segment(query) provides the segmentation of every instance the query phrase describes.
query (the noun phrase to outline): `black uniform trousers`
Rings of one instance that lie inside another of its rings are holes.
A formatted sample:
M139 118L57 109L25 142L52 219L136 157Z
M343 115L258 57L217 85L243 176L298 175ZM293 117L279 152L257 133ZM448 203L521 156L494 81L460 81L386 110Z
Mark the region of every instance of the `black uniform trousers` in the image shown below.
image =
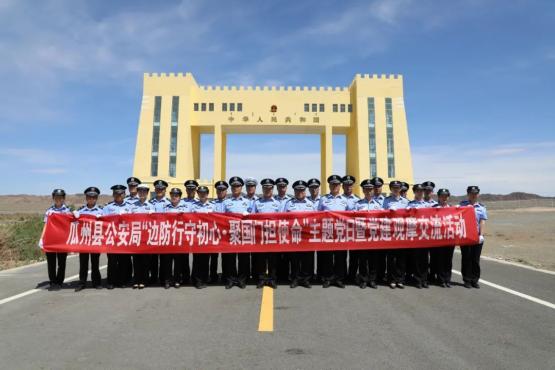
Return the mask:
M209 278L210 276L210 282L214 284L218 282L218 262L219 254L217 253L212 253L208 255L210 260L209 265L210 273Z
M428 258L429 252L428 248L414 248L406 251L409 257L409 262L413 268L411 270L414 278L418 284L423 284L428 282Z
M278 253L277 264L277 277L279 281L289 281L291 277L291 268L292 252L284 252Z
M239 283L246 283L248 278L250 274L250 253L222 253L222 273L224 281L228 282Z
M478 245L462 246L460 247L462 256L461 263L461 271L464 282L477 283L480 277L480 257L483 245L483 243Z
M160 257L161 261L161 265L163 265L163 276L161 276L161 281L165 283L173 282L174 283L182 283L182 265L183 259L181 254L161 254Z
M455 246L448 246L446 247L440 247L434 248L437 256L437 272L438 278L440 283L451 283L452 267L452 262Z
M387 270L390 283L404 283L406 271L406 264L408 251L405 249L395 249L391 250L388 250L387 259Z
M158 282L159 276L159 255L157 254L149 254L148 267L149 283L151 284L155 284Z
M305 252L297 252L291 253L291 280L303 283L309 283L314 273L314 252L310 251Z
M351 250L347 253L349 253L348 264L348 273L347 278L349 282L356 283L357 281L357 273L359 269L359 263L361 256L361 251L359 250Z
M439 265L438 267L439 262L438 260L440 251L436 248L430 248L429 251L429 280L432 281L439 280Z
M277 270L280 259L280 253L267 253L261 252L259 253L252 253L252 258L253 278L255 278L259 281L277 281Z
M319 266L322 276L322 281L337 281L342 282L344 281L347 269L347 251L320 251L319 254Z
M62 285L64 281L65 277L65 271L66 265L67 253L46 252L47 264L48 269L48 273L50 284L57 284Z
M124 277L123 274L125 273L123 259L121 258L122 254L107 254L108 263L107 266L107 285L117 286L122 285L124 281Z
M179 282L183 284L187 284L190 281L191 277L191 270L189 262L189 254L179 254L178 257L180 259L179 264L180 264L179 277Z
M389 251L390 250L378 250L376 251L377 275L377 282L381 282L386 281L386 277L387 277L386 273L387 263L387 255Z
M133 257L133 280L134 284L141 284L146 285L148 282L148 271L150 259L151 256L146 254L134 254Z
M207 284L209 281L210 259L210 254L204 253L193 253L192 270L192 276L191 276L193 284Z
M121 284L126 285L131 283L132 279L132 255L130 254L118 254L119 265L121 277Z
M96 253L80 253L79 256L80 267L79 270L79 279L81 284L86 284L88 273L88 267L89 257L90 255L91 267L91 279L93 287L99 286L101 283L101 276L99 268L99 262L100 254Z
M378 274L378 262L379 250L360 250L359 253L359 257L358 261L359 265L359 278L361 282L372 282L376 283Z

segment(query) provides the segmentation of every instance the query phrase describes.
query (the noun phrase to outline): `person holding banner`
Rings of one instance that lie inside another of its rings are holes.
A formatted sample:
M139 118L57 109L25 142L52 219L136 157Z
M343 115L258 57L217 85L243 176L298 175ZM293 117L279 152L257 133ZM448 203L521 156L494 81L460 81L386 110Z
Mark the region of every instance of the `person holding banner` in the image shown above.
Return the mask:
M253 278L256 277L258 279L257 288L262 288L265 284L277 290L277 270L280 253L275 252L260 252L258 253L252 253L253 274ZM261 180L262 189L263 193L261 198L256 199L253 203L252 213L276 213L281 211L281 203L273 197L273 190L275 183L271 178L266 178Z
M246 288L246 284L250 274L250 253L222 253L222 264L223 276L226 282L225 288L230 289L235 285L242 289ZM244 215L249 214L251 202L241 194L244 183L243 178L236 176L230 178L229 183L231 187L232 196L224 201L224 213L236 213Z
M359 273L358 280L360 289L364 289L368 286L374 289L377 289L378 257L380 250L359 250ZM355 204L354 211L366 211L381 210L382 207L375 198L373 190L374 186L372 181L368 179L361 181L360 185L363 189L364 197Z
M350 209L354 209L356 204L360 199L359 197L353 194L353 187L356 180L354 176L347 175L342 178L343 196L347 199L348 203ZM349 250L348 253L348 267L347 280L349 283L358 284L357 278L357 274L359 266L359 259L358 254L361 253L357 250Z
M215 183L216 195L218 197L211 202L214 204L214 212L219 213L224 213L224 203L227 197L227 189L229 188L229 184L224 180L220 180ZM219 253L211 253L210 256L210 282L214 284L218 283L218 263Z
M480 257L484 241L484 237L485 221L488 220L486 207L478 201L480 190L478 186L473 185L467 187L467 195L468 199L460 203L460 206L473 206L476 216L479 238L479 243L475 245L465 246L460 247L462 256L461 265L461 272L463 277L464 285L467 289L473 287L479 290L480 286L478 282L480 277Z
M149 202L154 208L156 213L164 213L164 209L166 205L170 203L169 199L166 196L166 190L169 184L165 181L160 179L156 179L153 184L155 191L155 196ZM163 265L159 254L151 254L149 260L150 284L155 284L159 281L163 285L163 275L164 277Z
M428 280L431 282L439 282L438 271L437 252L438 252L435 248L431 248L428 250L429 258L429 269ZM424 189L424 200L427 204L428 207L432 207L437 204L437 201L433 199L433 195L435 186L435 183L431 181L425 181L421 184Z
M291 257L290 253L286 252L280 252L279 254L277 272L279 281L286 282L290 282L290 269ZM285 193L287 193L287 189L289 182L286 178L280 177L275 180L275 182L277 189L277 194L274 198L280 202L280 213L284 208L286 203L291 197Z
M184 182L185 189L187 196L186 198L182 199L183 204L184 203L191 203L194 205L197 201L198 200L194 197L197 195L197 190L199 186L198 182L195 180L188 180Z
M386 265L387 267L386 258L386 250L381 249L376 251L377 265L377 282L381 282L383 283L387 282L386 271ZM373 177L370 181L374 187L373 190L373 200L377 202L383 209L383 203L385 199L384 195L382 194L383 184L384 182L382 178L378 177Z
M196 288L201 289L206 288L209 281L210 259L213 254L203 253L193 253L192 274L192 279ZM212 213L216 208L214 204L208 200L209 189L205 186L199 186L196 191L199 199L193 206L193 212L198 213Z
M323 251L319 253L320 270L322 274L323 288L329 288L332 284L340 288L345 288L344 281L346 273L347 255L347 250L339 250L335 251ZM342 178L337 175L330 175L327 180L331 192L321 197L318 207L318 211L343 211L350 210L347 199L340 193L341 182Z
M290 254L291 258L291 280L290 287L295 288L300 285L306 288L311 288L311 280L314 273L314 252L310 251L305 251L301 252L294 252ZM306 198L306 189L308 185L306 181L300 180L294 182L292 186L294 190L295 196L286 203L284 210L286 212L312 212L316 210L315 204Z
M179 288L182 283L189 280L189 276L183 276L183 270L189 271L189 269L184 269L182 265L184 263L189 263L188 254L183 254L184 258L181 253L167 253L161 255L161 265L163 265L164 274L163 277L165 289L169 289L172 282L175 288ZM193 203L189 202L181 202L182 191L178 188L172 188L170 191L170 203L164 207L164 213L178 213L193 212Z
M305 198L312 202L313 202L315 209L317 210L319 202L321 197L320 192L321 181L316 178L312 178L307 181L309 191L309 195ZM320 263L319 262L319 252L316 252L316 276L319 280L321 274L319 268Z
M148 282L148 270L152 255L148 254L133 254L133 261L134 272L133 279L133 289L143 289ZM137 185L138 200L131 204L130 212L136 214L151 214L155 212L155 208L147 199L149 192L149 187L144 184Z
M428 248L415 248L407 251L407 257L412 270L413 276L416 281L416 287L419 289L429 287L427 279L428 273L428 256L429 252ZM420 184L415 184L412 188L414 195L414 200L409 202L407 208L429 208L429 203L424 200L424 187Z
M454 251L455 246L446 246L444 247L439 247L433 248L437 263L437 275L439 283L442 288L451 288L452 262ZM438 198L438 202L432 206L435 208L450 207L448 200L450 196L450 193L448 189L439 189L437 193Z
M65 279L65 273L67 253L61 252L46 252L49 281L49 286L48 290L60 290ZM47 209L44 218L44 223L46 224L50 215L54 213L71 213L70 208L65 205L65 198L66 194L63 189L54 189L52 193L53 205Z
M407 250L405 249L394 249L392 250L387 250L387 269L390 286L393 289L397 288L404 289L404 282L406 270ZM407 199L401 197L400 192L402 185L400 181L394 180L389 183L391 195L385 198L383 206L384 209L395 210L404 209L407 207L408 203Z
M88 271L89 256L90 256L91 266L91 279L93 288L101 289L101 276L99 268L99 263L100 253L79 253L79 260L80 264L79 271L79 283L75 290L77 292L83 290L86 286ZM84 192L86 199L86 204L81 207L76 211L74 211L74 215L77 219L83 214L98 216L102 215L103 212L101 207L97 205L97 202L100 191L97 187L88 187Z
M406 182L401 182L401 189L400 193L401 197L402 197L408 200L407 193L409 189L410 185Z
M127 283L125 275L129 268L129 264L131 263L131 256L126 254L121 254L107 253L108 260L107 275L107 288L111 290L116 286L125 287ZM103 209L103 215L118 215L130 213L130 209L128 205L124 200L126 186L122 185L115 185L110 188L113 192L113 201L107 204Z

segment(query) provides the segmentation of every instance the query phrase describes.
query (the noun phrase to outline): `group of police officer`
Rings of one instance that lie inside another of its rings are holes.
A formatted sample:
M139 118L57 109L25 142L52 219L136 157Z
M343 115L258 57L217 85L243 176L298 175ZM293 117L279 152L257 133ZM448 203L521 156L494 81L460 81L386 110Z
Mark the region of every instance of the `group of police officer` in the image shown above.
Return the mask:
M320 196L320 180L313 178L307 181L300 180L293 182L294 197L287 195L288 179L282 178L261 180L262 196L256 196L257 181L253 178L231 177L228 182L222 180L215 183L216 198L209 200L209 189L193 180L185 181L186 198L178 187L169 190L169 199L165 196L169 183L160 179L154 182L154 197L149 197L149 187L135 177L127 178L127 185L112 185L113 201L100 208L97 202L100 191L97 187L89 187L84 191L86 204L72 212L65 204L65 190L55 189L52 194L54 204L46 211L45 222L51 213L73 213L77 218L82 214L102 216L111 214L176 212L263 213L283 212L395 210L405 208L449 207L449 189L437 190L437 201L433 199L435 184L429 181L411 186L415 198L409 202L406 196L410 185L396 180L389 182L390 196L382 195L383 179L376 177L359 182L365 196L361 199L352 193L356 180L353 176L330 175L327 180L331 192ZM411 278L417 288L428 288L428 283L433 282L445 288L451 287L451 274L454 246L429 248L378 250L340 250L316 252L316 274L325 289L333 285L343 289L347 283L376 289L379 283L389 284L390 288L404 288L406 279ZM192 272L190 267L188 254L108 254L107 288L131 286L135 289L142 289L146 286L160 284L167 289L192 282L198 290L219 282L217 253L209 254L199 253L192 256ZM252 278L259 289L266 285L276 289L278 283L287 281L292 289L298 286L309 288L315 277L314 252L272 252L268 253L221 253L222 281L227 289L237 286L243 289ZM468 199L459 204L474 207L478 224L479 245L461 246L463 283L466 288L479 288L480 266L479 261L484 240L483 236L487 210L478 200L480 189L476 186L468 186L467 191ZM90 258L92 287L102 288L99 267L99 254L79 253L80 266L78 291L85 289ZM51 291L60 289L64 280L67 253L46 252Z

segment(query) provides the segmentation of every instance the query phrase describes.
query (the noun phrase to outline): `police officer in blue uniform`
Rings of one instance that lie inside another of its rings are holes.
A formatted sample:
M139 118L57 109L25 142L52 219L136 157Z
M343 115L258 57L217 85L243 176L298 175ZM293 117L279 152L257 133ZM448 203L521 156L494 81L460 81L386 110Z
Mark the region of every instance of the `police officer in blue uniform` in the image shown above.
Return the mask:
M314 203L315 210L317 210L321 197L320 192L321 183L319 179L315 178L312 178L307 181L309 193L309 195L305 198ZM316 278L320 280L321 278L321 274L319 269L320 263L318 260L319 253L316 251Z
M265 284L275 289L277 288L277 268L280 254L277 252L259 252L257 253L252 253L253 277L257 278L257 288L262 288ZM273 179L267 178L261 180L262 192L262 196L253 202L252 213L276 213L281 211L281 203L273 197L273 191L275 183Z
M391 289L398 288L404 289L404 282L406 270L406 265L407 253L406 249L395 249L391 250L387 250L387 270ZM384 209L395 210L405 209L407 207L408 203L407 199L401 197L400 192L402 185L400 181L394 180L389 183L391 195L385 198L383 206Z
M147 285L149 280L148 273L151 256L152 255L141 253L133 255L133 265L134 269L133 282L133 289L142 289ZM130 212L134 214L151 214L155 212L154 206L147 200L150 189L146 184L139 184L137 187L138 200L130 205Z
M431 282L438 282L438 271L437 264L438 266L437 257L438 250L435 248L428 248L429 262L429 269L428 280ZM427 203L427 207L432 207L438 203L433 199L435 183L431 181L425 181L421 184L424 190L423 200Z
M158 179L153 182L155 192L155 196L148 202L154 207L156 213L163 213L165 206L169 204L170 202L166 195L166 190L168 186L167 182L161 179ZM164 268L163 264L159 262L161 259L159 254L150 254L149 270L150 278L150 284L155 284L159 281L163 285Z
M88 274L88 267L89 257L90 255L91 267L91 279L93 288L100 289L101 287L101 276L99 268L99 263L100 253L79 253L79 260L80 264L79 271L79 283L75 290L77 292L85 288ZM82 215L89 215L98 216L102 215L102 208L97 203L98 197L101 191L96 187L87 187L84 192L86 202L87 203L74 212L75 217L78 218Z
M342 179L343 196L347 199L348 203L350 209L354 209L356 204L360 199L359 197L353 194L353 188L356 181L356 177L349 175L345 175ZM357 274L359 266L359 257L360 251L356 250L349 250L348 253L348 267L347 282L354 284L358 284L357 278Z
M387 266L387 251L382 249L376 251L377 265L377 283L383 283L387 282L386 268ZM370 181L374 187L373 190L373 198L383 209L383 203L385 199L384 195L382 194L384 182L382 178L378 177L373 177Z
M206 287L209 282L210 258L211 254L205 253L193 253L192 278L194 284L197 289L202 289ZM214 212L216 207L214 203L208 200L209 189L205 186L200 186L196 189L199 198L193 207L193 212L198 213L210 213Z
M338 250L334 251L319 251L318 261L320 264L320 271L322 275L323 287L326 288L333 284L340 288L345 288L344 282L347 266L347 251L343 250ZM330 175L327 180L331 192L321 197L318 207L318 211L345 211L350 210L347 199L340 194L341 180L343 179L337 175Z
M199 186L198 182L195 180L188 180L184 182L184 184L187 197L183 199L182 200L183 203L191 203L194 205L197 201L198 200L194 197L197 195L197 190Z
M409 189L410 185L406 182L401 182L401 188L400 195L404 198L408 200L407 195L407 193Z
M359 287L364 290L368 286L374 289L377 289L378 257L379 250L374 250L371 249L367 250L360 250L359 253L358 267L359 271L358 279ZM359 212L368 211L380 210L383 208L374 197L373 191L374 187L373 183L370 179L365 179L360 184L364 193L364 197L355 203L354 210Z
M290 271L291 257L290 253L283 252L279 254L278 266L277 270L278 280L284 282L290 281ZM283 211L286 203L291 197L285 193L287 193L287 189L289 182L286 178L280 177L274 180L277 188L277 194L274 198L279 201L281 206L280 211Z
M258 184L257 180L251 177L247 177L244 179L245 185L246 193L245 197L249 200L251 201L251 210L254 205L254 202L259 198L256 194L256 188Z
M63 252L45 252L47 260L49 283L49 290L58 290L62 287L65 277L65 273L67 253ZM44 223L46 224L49 216L54 213L70 214L71 212L70 208L65 205L66 192L62 189L54 189L52 193L53 205L47 209L44 219Z
M181 285L189 280L189 272L187 275L183 275L183 262L189 263L188 254L182 254L187 257L183 258L180 253L167 253L161 255L161 265L163 265L164 274L163 277L165 289L168 289L172 283L175 288L179 288ZM193 203L189 202L182 202L181 195L182 197L182 191L178 188L172 188L170 191L170 204L167 204L164 208L164 213L184 213L193 211Z
M295 252L291 253L291 282L290 287L295 288L298 286L302 286L306 288L311 288L311 280L314 273L314 251L304 251L302 252ZM308 183L302 180L294 181L293 186L295 196L287 202L284 209L285 212L314 212L317 208L312 201L306 199L306 190Z
M226 181L220 180L215 183L216 195L216 199L213 200L214 208L214 212L219 213L225 213L224 203L227 198L227 192L229 185ZM218 263L219 253L211 253L210 256L210 281L212 284L216 284L219 282L218 269Z
M230 289L235 285L239 286L242 289L244 289L250 274L250 257L249 253L222 253L222 261L223 277L226 282L225 289ZM244 185L243 179L237 176L235 176L230 178L229 183L231 187L232 196L224 201L224 213L236 213L245 215L249 213L250 205L251 202L242 195L242 189Z
M125 287L128 282L126 280L126 272L128 271L131 257L127 254L121 254L107 253L108 260L107 275L107 288L112 289L116 286ZM126 186L122 185L115 185L111 187L113 194L113 201L104 206L103 211L103 215L119 215L129 213L130 209L127 203L124 201Z
M411 267L411 271L416 282L416 287L419 289L424 288L428 288L428 248L415 248L408 250L407 255L408 263ZM424 201L423 197L424 195L424 187L420 184L415 184L412 188L414 195L414 200L409 202L407 208L426 208L430 207L428 202Z
M433 194L435 186L435 183L431 181L426 181L421 184L424 190L423 200L429 204L429 207L433 207L438 202L433 199Z
M129 177L126 181L129 194L124 199L125 202L131 205L139 199L137 187L141 184L141 180L135 177Z
M461 269L464 285L467 289L473 287L478 289L480 286L478 282L480 277L480 257L484 241L485 221L488 219L486 207L478 201L480 190L478 186L472 185L467 187L467 197L468 199L461 202L459 206L473 206L476 215L479 238L479 243L475 245L465 246L460 247L462 256L461 263Z
M443 247L438 247L434 248L435 253L437 260L437 276L439 281L439 285L443 288L451 288L452 262L455 246L445 246ZM434 208L450 207L448 200L450 196L449 190L443 188L438 190L437 194L438 200L437 204L433 205Z

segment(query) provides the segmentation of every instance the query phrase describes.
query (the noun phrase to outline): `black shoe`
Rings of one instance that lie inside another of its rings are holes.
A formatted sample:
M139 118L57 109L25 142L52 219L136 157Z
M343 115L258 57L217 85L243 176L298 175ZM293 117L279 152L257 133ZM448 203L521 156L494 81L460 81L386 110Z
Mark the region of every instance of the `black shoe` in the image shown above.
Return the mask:
M445 283L446 288L451 288L451 284L448 282Z
M345 288L345 284L342 281L338 280L336 282L335 280L335 285L339 288L345 289L343 288Z
M197 283L195 285L196 290L197 289L202 289L207 287L208 286L204 283L201 282Z
M423 288L428 289L429 287L428 283L427 282L423 282L422 285Z
M102 289L102 285L98 284L99 285L93 285L93 288L98 290Z
M78 292L84 289L85 289L85 284L80 284L75 288L75 292Z
M294 288L298 287L299 284L297 280L293 280L290 284L290 288Z
M225 286L225 289L231 289L234 285L235 284L231 281L228 281Z
M322 287L325 288L329 288L331 286L331 282L328 280L324 280L326 281L323 281Z
M180 288L180 283L176 282L175 284L174 282L174 286L176 289Z
M301 286L305 288L311 289L310 288L312 287L309 281L302 281L298 284Z
M132 289L138 289L138 284L134 284L132 287Z
M402 289L404 289L404 287L403 283L396 283L397 288Z
M265 284L264 280L259 280L256 286L257 289L259 289L263 288Z
M370 288L375 289L377 289L377 285L376 282L372 281L369 283Z
M389 284L389 285L391 289L395 289L396 288L396 284L392 282L392 283Z
M446 283L442 282L440 283L440 287L445 288L447 287Z
M107 289L112 290L114 289L114 286L112 284L108 284L107 287Z
M363 281L363 282L360 283L359 286L361 289L366 289L367 287L367 283Z
M480 284L479 286L478 282L475 282L471 283L471 284L473 288L480 289Z
M277 284L276 280L270 280L268 284L271 288L276 289L277 289Z
M471 282L464 282L464 285L463 286L468 289L469 289L473 286L469 283Z
M418 289L422 289L423 285L420 283L418 283L414 286Z
M238 287L241 289L245 289L246 287L246 283L243 281L238 283Z
M170 287L170 283L169 282L165 282L164 287L165 289L169 289Z

